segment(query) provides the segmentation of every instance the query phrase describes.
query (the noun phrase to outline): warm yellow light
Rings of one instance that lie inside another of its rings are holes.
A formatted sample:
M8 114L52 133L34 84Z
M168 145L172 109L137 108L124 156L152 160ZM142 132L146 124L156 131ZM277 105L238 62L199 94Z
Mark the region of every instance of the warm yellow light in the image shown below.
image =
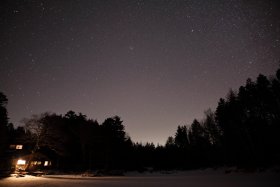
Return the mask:
M23 145L16 145L16 149L22 149L23 147Z
M17 165L25 165L26 164L26 160L22 160L20 158L17 162Z

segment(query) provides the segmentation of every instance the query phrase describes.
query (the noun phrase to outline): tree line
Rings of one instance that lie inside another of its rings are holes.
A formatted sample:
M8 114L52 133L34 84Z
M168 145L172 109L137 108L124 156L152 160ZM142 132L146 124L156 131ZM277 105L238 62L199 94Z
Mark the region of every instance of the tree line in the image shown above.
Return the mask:
M170 154L172 156L174 151L180 152L180 157L175 156L170 160L177 160L177 166L186 167L206 167L221 166L225 165L229 166L250 167L266 167L280 164L280 138L279 134L280 130L280 69L278 69L275 76L268 78L260 73L255 82L248 78L245 85L239 87L238 91L230 90L226 97L219 100L218 105L215 111L206 110L204 119L200 121L194 119L191 125L178 126L175 137L169 137L165 145L165 149L171 149Z
M161 146L150 143L143 144L133 142L126 132L123 122L119 116L109 117L100 124L95 120L90 119L81 113L70 111L63 115L52 113L46 113L38 115L34 115L30 118L23 120L24 126L14 127L8 121L6 106L8 101L7 97L0 92L0 159L7 159L4 154L10 142L23 142L31 153L41 152L48 155L54 162L53 167L60 170L71 171L81 171L95 169L111 170L115 169L143 171L150 168L157 169L193 169L205 167L233 166L246 167L268 167L273 165L280 164L280 80L280 69L278 69L275 76L269 78L260 74L255 81L248 79L245 85L240 87L237 91L230 90L225 98L221 98L215 111L207 110L202 120L194 119L191 124L178 126L174 136L168 137L165 145Z

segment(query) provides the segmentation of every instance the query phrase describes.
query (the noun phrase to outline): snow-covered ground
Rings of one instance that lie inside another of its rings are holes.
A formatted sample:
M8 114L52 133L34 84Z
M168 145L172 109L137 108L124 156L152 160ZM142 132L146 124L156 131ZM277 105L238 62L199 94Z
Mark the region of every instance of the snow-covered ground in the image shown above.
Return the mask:
M29 176L16 178L17 177L10 177L0 180L0 187L70 187L126 187L130 186L137 187L175 187L179 186L194 187L207 187L205 186L221 187L280 187L280 174L268 172L262 173L233 173L225 174L224 172L216 171L209 171L174 172L167 174L157 173L147 174L129 173L125 176L121 177L82 177L78 175L61 175L38 177Z

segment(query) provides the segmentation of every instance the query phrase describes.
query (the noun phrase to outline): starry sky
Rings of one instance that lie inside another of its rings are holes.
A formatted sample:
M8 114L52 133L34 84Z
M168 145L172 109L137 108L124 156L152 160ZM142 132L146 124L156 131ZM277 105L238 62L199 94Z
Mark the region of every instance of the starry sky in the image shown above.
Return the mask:
M280 55L280 7L276 0L178 0L39 0L1 0L0 5L0 90L9 98L8 109L10 121L16 125L21 125L21 119L47 111L63 114L70 110L82 113L93 119L103 122L105 118L118 115L123 119L126 130L134 141L164 144L168 136L174 135L177 126L191 123L194 118L202 119L204 110L209 108L216 109L218 99L225 96L230 88L235 89L244 84L250 76L253 80L260 73L268 76L274 74L279 65Z

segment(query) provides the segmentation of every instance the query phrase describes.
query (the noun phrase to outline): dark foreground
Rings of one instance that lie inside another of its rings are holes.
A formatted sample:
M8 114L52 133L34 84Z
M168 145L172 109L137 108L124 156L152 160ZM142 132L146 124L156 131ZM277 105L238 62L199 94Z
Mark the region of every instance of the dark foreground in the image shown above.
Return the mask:
M144 174L140 175L132 174L130 176L116 177L84 177L69 175L63 175L40 177L27 176L18 178L14 177L10 177L0 180L0 187L88 187L92 186L97 187L124 187L128 186L139 187L174 187L178 186L197 187L204 187L208 186L219 187L225 187L223 186L232 187L280 187L280 177L279 173L253 173L255 174L233 173L228 174L220 173L198 172L184 172L186 173L164 174Z

